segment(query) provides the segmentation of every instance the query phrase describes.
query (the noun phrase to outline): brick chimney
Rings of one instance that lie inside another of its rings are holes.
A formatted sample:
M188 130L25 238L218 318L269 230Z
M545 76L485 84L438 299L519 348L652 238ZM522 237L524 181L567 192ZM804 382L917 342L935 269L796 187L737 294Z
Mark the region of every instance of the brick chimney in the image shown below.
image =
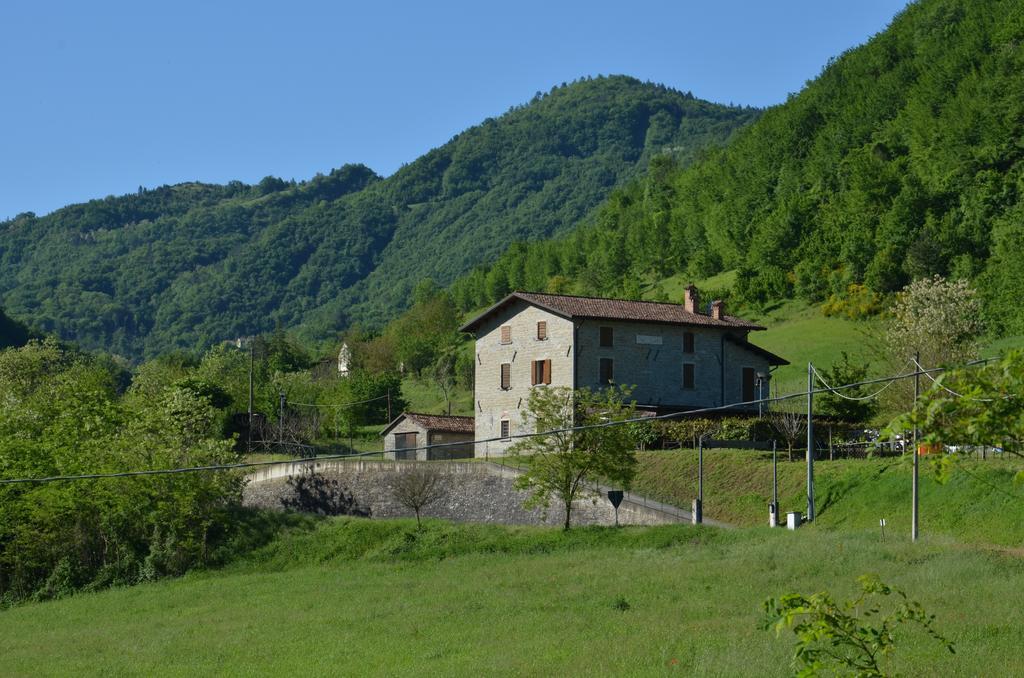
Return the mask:
M711 305L711 316L713 319L720 320L724 317L724 302L721 300L714 300Z
M684 306L686 311L692 313L700 313L699 290L692 283L686 287L684 293Z

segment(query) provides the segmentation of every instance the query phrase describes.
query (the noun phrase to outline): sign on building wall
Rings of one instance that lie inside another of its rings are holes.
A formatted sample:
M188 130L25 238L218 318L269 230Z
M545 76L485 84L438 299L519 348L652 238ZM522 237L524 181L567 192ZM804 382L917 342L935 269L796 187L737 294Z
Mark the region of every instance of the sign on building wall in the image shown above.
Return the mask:
M638 334L636 337L636 343L640 345L653 345L662 346L663 341L661 336L644 335Z

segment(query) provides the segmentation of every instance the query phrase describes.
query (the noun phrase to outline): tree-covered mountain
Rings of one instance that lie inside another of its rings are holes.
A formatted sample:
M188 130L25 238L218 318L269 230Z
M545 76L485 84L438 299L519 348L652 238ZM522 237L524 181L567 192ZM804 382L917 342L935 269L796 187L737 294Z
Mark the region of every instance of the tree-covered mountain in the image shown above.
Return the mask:
M670 89L624 77L604 77L565 84L462 133L386 178L354 164L297 184L269 177L253 187L235 181L224 186L187 183L69 206L41 218L27 213L0 224L0 302L15 316L68 340L133 357L156 354L176 347L198 347L232 337L268 331L276 326L302 326L307 336L324 337L354 323L378 325L408 306L413 286L427 276L445 285L476 266L496 259L514 241L548 237L566 232L625 181L641 174L652 157L666 153L685 166L707 147L723 144L735 130L756 117L759 111L711 104Z
M938 274L973 280L984 296L990 327L997 332L1024 332L1024 89L1024 5L1016 0L925 0L907 6L883 33L830 61L814 81L734 136L729 145L687 168L660 161L641 179L614 193L586 226L559 240L515 245L493 265L475 271L454 285L455 300L466 310L494 300L511 288L565 290L597 294L640 294L639 283L681 273L699 279L726 270L739 270L735 292L743 301L760 303L795 295L814 301L885 296L915 278Z

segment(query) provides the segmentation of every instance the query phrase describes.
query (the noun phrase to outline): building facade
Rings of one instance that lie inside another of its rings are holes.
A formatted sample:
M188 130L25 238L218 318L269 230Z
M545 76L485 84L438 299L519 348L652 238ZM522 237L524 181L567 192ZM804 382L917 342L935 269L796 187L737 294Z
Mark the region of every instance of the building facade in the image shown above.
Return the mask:
M615 384L628 385L639 408L660 413L723 406L736 411L757 412L758 405L752 402L766 395L771 369L787 361L749 342L746 335L765 328L725 313L721 302L715 302L703 313L695 286L688 287L684 304L618 300L515 292L463 326L462 330L476 335L474 402L476 437L476 457L506 455L514 434L531 430L525 415L525 404L532 388L551 386L598 389Z
M468 458L473 456L474 417L440 415L406 412L400 415L382 431L384 454L386 458L396 460L417 460L424 461Z

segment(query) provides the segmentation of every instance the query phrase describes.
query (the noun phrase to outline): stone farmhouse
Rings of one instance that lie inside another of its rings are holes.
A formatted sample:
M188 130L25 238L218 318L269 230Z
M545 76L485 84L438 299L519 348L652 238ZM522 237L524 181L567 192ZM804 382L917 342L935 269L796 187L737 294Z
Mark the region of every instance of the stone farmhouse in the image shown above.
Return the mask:
M386 458L396 460L443 460L473 457L474 418L470 417L404 412L394 419L381 433L384 440L384 454ZM443 445L443 447L429 448L430 445Z
M511 444L507 437L528 430L524 410L530 390L545 385L597 389L614 383L633 386L632 396L641 410L663 413L732 405L731 412L758 412L757 404L743 405L766 395L771 369L788 361L747 341L749 332L766 329L736 316L725 315L723 301L712 302L706 311L701 308L697 287L687 287L683 304L513 292L460 328L476 336L475 397L475 440L501 438L497 441L476 444L475 456L503 456Z

